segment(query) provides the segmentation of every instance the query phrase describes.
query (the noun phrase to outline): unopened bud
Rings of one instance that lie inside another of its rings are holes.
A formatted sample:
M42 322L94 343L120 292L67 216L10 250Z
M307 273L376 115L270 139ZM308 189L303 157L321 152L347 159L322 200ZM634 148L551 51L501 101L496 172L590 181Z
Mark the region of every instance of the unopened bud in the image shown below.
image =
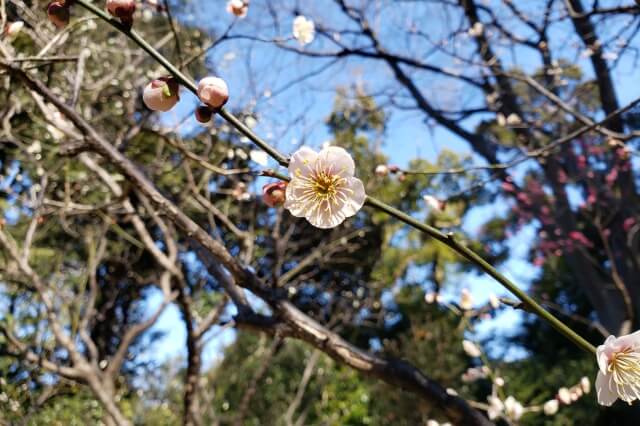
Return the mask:
M210 121L212 117L213 113L213 111L210 107L205 105L201 105L196 108L195 113L196 120L201 123L206 123Z
M563 387L558 390L557 399L562 403L566 405L567 405L571 404L572 400L571 399L571 393L568 388L564 387Z
M132 22L132 18L134 13L136 9L136 0L107 0L106 5L107 10L111 15L120 19L124 22Z
M263 201L270 207L275 207L281 205L285 202L286 196L286 192L287 182L281 181L278 182L267 184L263 186Z
M227 84L223 79L216 77L206 77L199 82L197 90L197 94L200 100L205 104L215 109L221 108L227 101L229 97L229 93Z
M389 172L389 168L385 165L384 164L380 164L376 166L375 170L375 174L379 177L383 177L387 176Z
M168 111L175 106L179 99L179 86L176 80L171 77L161 77L163 78L156 79L147 84L143 92L143 100L146 106L151 110L164 112Z
M64 28L68 24L70 20L70 15L69 6L63 1L53 1L48 4L47 13L49 21L53 23L56 27L60 28Z
M545 415L550 416L555 415L558 411L559 407L559 403L557 399L553 399L548 401L543 405L543 410Z
M580 381L580 386L584 394L589 394L591 389L591 384L589 378L585 376L586 377L582 377Z

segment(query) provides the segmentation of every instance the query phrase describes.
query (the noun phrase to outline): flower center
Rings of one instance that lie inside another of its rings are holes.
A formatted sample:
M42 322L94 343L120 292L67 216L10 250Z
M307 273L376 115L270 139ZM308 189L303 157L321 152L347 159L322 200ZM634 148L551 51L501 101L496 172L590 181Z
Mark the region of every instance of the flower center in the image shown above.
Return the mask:
M613 374L614 381L619 385L631 385L640 386L640 353L634 352L632 348L628 348L614 354L609 361L608 371Z
M333 198L336 194L340 186L341 182L341 178L337 176L328 174L326 171L321 171L314 176L313 189L317 196L324 199L329 199Z

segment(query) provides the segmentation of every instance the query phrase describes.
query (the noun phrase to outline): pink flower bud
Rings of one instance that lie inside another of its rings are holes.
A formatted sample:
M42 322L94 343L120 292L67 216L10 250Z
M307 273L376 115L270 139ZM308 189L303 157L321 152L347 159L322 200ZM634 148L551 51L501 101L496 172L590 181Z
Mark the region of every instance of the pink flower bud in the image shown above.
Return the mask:
M69 6L63 1L53 1L48 4L47 13L49 21L53 23L56 27L60 28L64 28L68 24L70 20L70 15Z
M124 21L131 21L134 13L136 9L136 0L107 0L106 5L107 11L113 16L119 18Z
M154 111L160 111L164 112L168 111L175 106L179 99L179 86L175 79L171 77L163 77L152 81L146 86L143 92L143 101L148 108Z
M281 205L285 202L287 182L281 181L278 182L267 184L263 186L263 201L270 207L275 207Z
M223 79L216 77L206 77L199 82L197 90L197 95L201 101L212 108L217 109L222 107L227 101L229 97L228 87L226 83Z
M195 116L197 121L201 123L206 123L210 121L212 117L213 111L211 108L205 105L200 105L202 106L197 107L195 111Z
M232 14L239 18L243 18L248 14L249 0L229 0L226 7L227 12Z

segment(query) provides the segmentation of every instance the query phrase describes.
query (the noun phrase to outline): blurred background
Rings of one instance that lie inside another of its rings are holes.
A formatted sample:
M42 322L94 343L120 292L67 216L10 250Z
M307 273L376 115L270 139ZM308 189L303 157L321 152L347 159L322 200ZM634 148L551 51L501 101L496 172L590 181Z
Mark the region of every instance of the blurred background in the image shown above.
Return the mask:
M638 329L640 281L637 137L640 133L638 70L640 7L631 1L389 0L251 1L244 17L228 12L226 1L138 0L133 28L195 81L212 74L226 79L231 92L227 109L282 153L290 154L300 147L344 146L352 155L367 192L420 220L454 234L593 344ZM242 323L237 304L225 293L226 272L203 261L194 245L109 160L80 148L84 139L76 124L37 91L0 67L0 227L8 243L0 247L0 419L3 424L114 424L108 402L133 424L342 425L445 424L448 414L442 406L362 374L300 340L261 333ZM522 308L507 291L443 245L369 207L333 230L321 230L261 201L262 170L279 166L218 116L205 126L193 118L199 100L184 88L176 108L159 115L142 104L142 88L167 72L122 33L74 4L69 25L59 30L47 20L46 1L2 0L0 59L39 81L144 172L156 187L256 274L306 314L356 346L378 356L404 358L449 392L461 396L495 423L531 425L636 424L637 409L619 402L608 410L598 406L586 378L593 382L597 368L593 358ZM55 333L56 323L98 373L100 386L63 370L79 363ZM312 41L293 36L297 15L314 22ZM266 316L274 314L265 299L245 290L252 312ZM179 271L173 279L160 259L168 259Z

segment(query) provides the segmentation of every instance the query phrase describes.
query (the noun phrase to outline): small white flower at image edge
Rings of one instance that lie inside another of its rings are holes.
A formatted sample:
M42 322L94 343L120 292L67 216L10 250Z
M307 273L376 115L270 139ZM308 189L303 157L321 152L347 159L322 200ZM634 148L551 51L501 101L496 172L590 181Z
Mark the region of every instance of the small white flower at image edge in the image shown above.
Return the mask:
M618 337L609 336L602 345L598 346L596 352L596 358L599 369L595 383L598 404L610 407L618 398L630 404L634 401L640 399L640 330L631 334Z
M345 149L334 146L329 146L318 153L310 148L304 146L293 154L288 168L291 180L286 190L286 200L284 206L293 216L306 218L314 226L320 228L332 228L338 226L347 218L355 215L363 207L366 196L363 183L355 175L355 164L351 156Z

